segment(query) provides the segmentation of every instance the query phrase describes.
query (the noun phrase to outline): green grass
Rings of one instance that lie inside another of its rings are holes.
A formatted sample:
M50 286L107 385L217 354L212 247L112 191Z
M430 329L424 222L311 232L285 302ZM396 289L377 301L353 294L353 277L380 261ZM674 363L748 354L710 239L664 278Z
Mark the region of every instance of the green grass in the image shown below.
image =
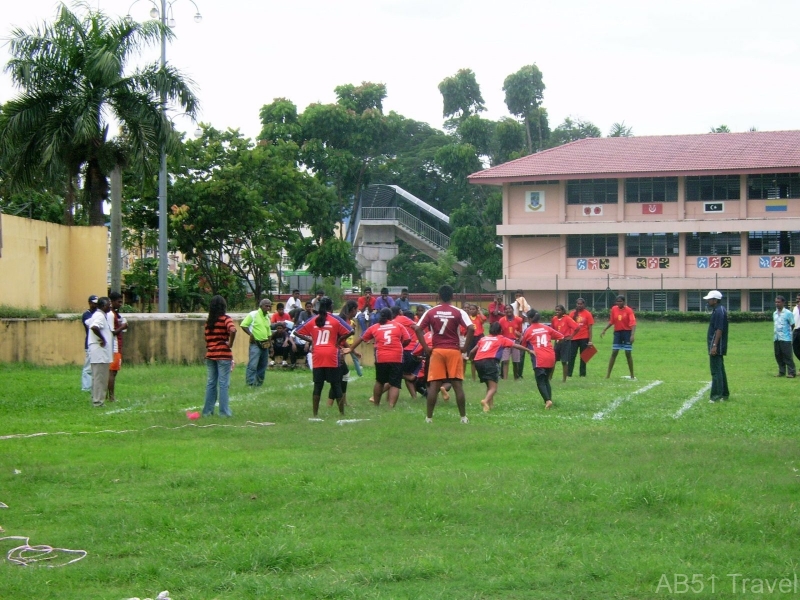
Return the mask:
M88 550L86 559L63 568L21 567L0 561L0 598L112 599L153 597L166 588L174 600L276 598L655 598L674 595L663 585L701 574L705 589L681 596L725 598L759 594L732 589L731 573L752 579L792 578L799 567L800 421L797 416L800 380L774 379L770 324L733 325L727 366L732 396L730 403L709 405L706 395L676 420L675 413L709 381L703 324L640 323L634 355L639 382L621 380L627 369L621 356L611 380L604 379L611 338L597 339L601 351L589 365L589 378L554 382L555 410L544 412L528 363L523 382L502 382L491 414L479 411L484 386L466 382L470 425L461 425L453 402L438 405L433 425L425 425L423 400L410 401L405 389L395 410L369 405L372 371L350 385L348 418L369 420L338 426L335 409L322 408L323 423L310 423L310 373L268 373L266 387L255 392L243 386L244 366L236 366L231 390L234 418L198 421L236 427L187 427L186 409L201 407L205 380L203 366L124 367L117 384L119 402L96 410L79 390L80 369L0 365L0 436L21 433L72 433L0 440L0 500L10 507L0 511L4 535L29 535L32 543ZM599 420L592 417L621 399L618 407ZM630 393L656 381L664 382L637 396ZM244 427L248 421L276 423L270 427ZM2 555L15 544L0 542Z

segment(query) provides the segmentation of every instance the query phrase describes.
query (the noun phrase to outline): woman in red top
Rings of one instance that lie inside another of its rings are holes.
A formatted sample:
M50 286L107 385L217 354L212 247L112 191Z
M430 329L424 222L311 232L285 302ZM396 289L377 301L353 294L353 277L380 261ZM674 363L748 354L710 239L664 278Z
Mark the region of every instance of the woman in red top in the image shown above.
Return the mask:
M626 301L624 296L618 295L615 302L616 305L611 309L609 323L601 333L601 339L607 330L612 327L614 328L614 338L612 346L612 354L609 360L608 369L606 379L609 379L617 357L619 350L624 350L625 352L630 374L630 379L635 381L632 353L632 346L635 340L636 320L633 310L628 306L626 306Z
M312 344L312 355L314 388L312 394L312 403L313 419L317 420L321 394L325 382L329 383L331 387L330 395L336 400L340 414L344 414L341 365L343 361L343 357L340 346L341 342L353 333L352 327L338 316L330 314L332 310L332 299L326 296L320 300L318 317L306 321L294 334L298 338L308 341Z
M477 369L481 382L486 384L487 390L485 397L481 401L484 413L490 411L493 406L493 398L497 391L499 378L498 363L504 348L510 347L533 354L533 350L528 349L516 343L512 340L502 335L502 327L500 322L491 323L489 336L482 336L481 340L472 350L469 355L472 361L473 367Z
M571 341L574 333L579 329L579 325L567 314L564 306L560 304L555 306L555 314L551 321L552 328L562 334L564 338L556 342L555 349L555 353L556 361L562 363L562 382L566 382L568 374L568 368L571 357L572 347Z
M403 348L412 340L405 326L392 320L392 309L383 307L380 312L379 322L371 326L349 346L351 352L363 341L375 340L376 364L376 378L373 388L373 397L375 406L379 405L383 394L385 384L389 384L388 395L389 406L394 407L398 398L403 379Z
M522 318L514 316L513 309L510 305L505 308L505 316L499 322L502 327L502 335L516 342L519 341L522 335ZM519 364L521 357L519 350L508 347L503 350L501 359L502 365L502 379L507 379L508 373L508 364L510 358L514 364L514 379L517 380L520 376Z
M488 320L483 314L479 306L475 304L471 304L468 308L468 314L474 326L474 333L470 347L466 349L466 354L469 355L473 349L484 336L484 323ZM471 367L471 372L473 381L476 381L476 369L473 359Z
M212 416L217 399L219 400L219 415L228 417L232 416L229 406L229 397L228 392L230 381L230 375L233 361L232 348L236 334L236 326L231 318L225 314L227 307L225 299L221 296L217 295L211 298L209 305L209 313L205 327L205 340L207 349L206 362L208 376L203 411L203 416Z
M552 391L550 383L550 379L555 366L555 353L551 343L552 339L561 340L564 336L551 327L540 323L540 313L532 308L527 314L530 324L522 339L522 345L535 350L534 370L538 389L545 403L545 409L552 408Z

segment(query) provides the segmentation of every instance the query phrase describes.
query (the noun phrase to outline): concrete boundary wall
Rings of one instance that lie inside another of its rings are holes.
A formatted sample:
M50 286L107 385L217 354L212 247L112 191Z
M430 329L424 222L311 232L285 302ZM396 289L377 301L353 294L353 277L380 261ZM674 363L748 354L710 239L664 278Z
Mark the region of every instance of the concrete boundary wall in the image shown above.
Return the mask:
M123 364L171 363L176 364L197 364L204 360L205 353L204 332L205 316L135 314L126 314L129 326L123 340ZM63 316L57 319L0 319L0 363L24 362L45 366L70 365L82 365L84 361L84 329L79 315ZM239 328L233 350L237 365L245 366L248 358L249 345L247 335ZM372 345L362 344L359 349L363 356L363 363L369 366L374 364ZM237 324L243 320L244 314L230 314Z

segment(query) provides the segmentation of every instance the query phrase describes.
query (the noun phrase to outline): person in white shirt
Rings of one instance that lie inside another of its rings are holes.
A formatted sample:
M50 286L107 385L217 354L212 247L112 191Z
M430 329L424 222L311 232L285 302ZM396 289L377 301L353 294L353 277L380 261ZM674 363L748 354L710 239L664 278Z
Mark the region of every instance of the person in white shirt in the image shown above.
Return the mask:
M515 293L515 301L511 305L513 309L515 317L520 317L525 320L527 313L531 308L524 297L522 290L517 290Z
M88 336L88 345L89 355L92 371L92 402L95 407L103 407L107 394L110 365L113 359L113 339L114 335L113 320L109 322L108 315L111 308L110 298L102 297L97 300L97 309L87 323L89 331Z
M294 289L291 295L285 304L285 311L290 315L293 320L296 320L298 315L303 309L303 303L300 299L300 293L298 289Z

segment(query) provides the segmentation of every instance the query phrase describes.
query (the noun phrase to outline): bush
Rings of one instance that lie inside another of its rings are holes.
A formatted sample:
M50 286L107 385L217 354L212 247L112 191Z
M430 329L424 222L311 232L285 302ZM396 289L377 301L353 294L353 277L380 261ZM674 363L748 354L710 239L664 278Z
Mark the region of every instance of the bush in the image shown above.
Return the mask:
M0 305L0 318L23 319L34 319L55 318L55 313L53 310L42 307L39 309L34 309L18 308L4 305Z

